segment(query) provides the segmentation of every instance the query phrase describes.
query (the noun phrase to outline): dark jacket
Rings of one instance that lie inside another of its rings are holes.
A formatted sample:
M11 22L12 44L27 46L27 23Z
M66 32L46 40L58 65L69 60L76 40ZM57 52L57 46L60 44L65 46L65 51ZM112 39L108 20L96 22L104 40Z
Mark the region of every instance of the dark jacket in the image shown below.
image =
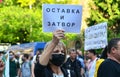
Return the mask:
M35 65L34 74L35 72L35 77L53 77L53 72L49 66L48 64L48 66L44 66L38 63L36 63ZM67 70L61 67L61 69L63 73L64 77L68 77L69 74ZM75 72L70 72L71 76L72 77L76 77L74 73Z
M77 59L76 59L72 62L70 58L69 57L64 65L63 63L63 67L66 69L68 69L75 72L76 77L82 77L80 71L81 73L81 69L82 67L81 62Z

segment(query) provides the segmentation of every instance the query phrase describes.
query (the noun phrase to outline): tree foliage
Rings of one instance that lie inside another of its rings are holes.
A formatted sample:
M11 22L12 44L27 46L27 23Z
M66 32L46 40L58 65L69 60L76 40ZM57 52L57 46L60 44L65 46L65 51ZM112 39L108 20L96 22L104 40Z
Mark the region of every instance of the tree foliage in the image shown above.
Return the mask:
M42 8L41 8L43 3L50 3L48 4L57 3L62 4L66 3L67 0L63 1L53 0L4 0L0 5L0 42L3 43L8 43L15 44L19 42L20 43L30 42L34 42L39 41L46 42L50 40L51 40L52 36L52 34L50 33L44 33L42 30ZM69 36L69 40L74 40L74 38L73 37L77 35L71 34L71 35L67 35L68 38ZM29 5L32 5L32 7L30 10ZM28 2L31 1L33 2Z
M107 22L108 24L108 38L110 39L116 37L120 37L120 21L119 23L120 19L120 1L118 0L94 0L90 3L91 11L90 10L91 15L89 19L88 17L88 24L89 26L103 22Z
M1 33L0 31L1 34L0 35L1 42L9 42L13 43L20 42L20 43L32 41L36 41L43 40L43 39L39 37L45 34L43 33L41 27L42 29L41 18L42 18L40 12L42 11L38 9L37 9L34 11L28 9L24 9L20 7L12 6L10 6L8 7L1 8L0 15L1 16L0 23L1 23L0 25L1 29L0 27L1 31L0 29Z

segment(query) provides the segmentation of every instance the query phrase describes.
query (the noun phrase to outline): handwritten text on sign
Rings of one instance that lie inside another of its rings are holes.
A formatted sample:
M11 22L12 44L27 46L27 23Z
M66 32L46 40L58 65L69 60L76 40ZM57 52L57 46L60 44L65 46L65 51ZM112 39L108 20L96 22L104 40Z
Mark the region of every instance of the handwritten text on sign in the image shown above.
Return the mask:
M107 44L107 23L101 23L90 27L85 30L85 47L84 45L85 49L85 50L94 49L104 48Z
M57 29L62 29L66 31L64 32L76 33L80 33L81 24L82 12L82 6L78 5L72 5L56 4L43 4L43 31L46 32L52 32Z

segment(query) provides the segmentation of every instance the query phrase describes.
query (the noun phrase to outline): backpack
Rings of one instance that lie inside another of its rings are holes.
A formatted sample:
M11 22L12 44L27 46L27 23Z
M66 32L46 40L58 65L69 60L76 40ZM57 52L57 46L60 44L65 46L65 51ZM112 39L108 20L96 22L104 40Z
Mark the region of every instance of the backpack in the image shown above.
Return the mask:
M98 59L96 62L95 73L94 72L94 77L97 77L97 74L99 67L104 60L105 59Z

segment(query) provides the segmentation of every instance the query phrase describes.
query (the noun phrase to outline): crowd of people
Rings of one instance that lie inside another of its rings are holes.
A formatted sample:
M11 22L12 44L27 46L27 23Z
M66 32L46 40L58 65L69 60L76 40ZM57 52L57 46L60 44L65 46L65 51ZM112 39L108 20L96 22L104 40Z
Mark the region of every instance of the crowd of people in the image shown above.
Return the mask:
M95 49L91 49L84 52L84 53L78 49L73 48L67 49L66 49L65 45L61 40L65 38L65 31L63 30L57 30L53 32L53 37L51 41L47 43L45 47L43 52L38 51L36 54L37 55L32 56L28 54L24 53L25 54L17 54L12 51L9 52L9 58L10 60L9 65L10 69L9 73L10 77L120 77L120 38L116 38L112 39L108 42L108 46L105 47L102 52L100 57L98 57ZM0 62L0 77L3 77L3 74L5 66L4 62L1 59ZM20 56L22 55L21 60L23 61L20 61ZM0 53L0 56L2 56L2 53Z

